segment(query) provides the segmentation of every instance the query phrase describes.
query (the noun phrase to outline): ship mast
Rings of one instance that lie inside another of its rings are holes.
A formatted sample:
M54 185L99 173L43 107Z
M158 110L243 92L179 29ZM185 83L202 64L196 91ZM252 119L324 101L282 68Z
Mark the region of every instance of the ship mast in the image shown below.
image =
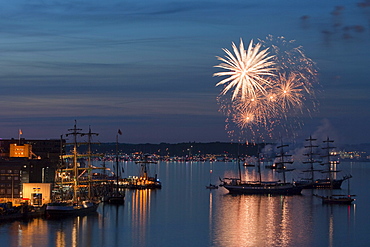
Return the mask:
M332 146L329 146L331 145L329 144L334 142L334 140L330 140L328 136L327 139L322 142L326 143L326 146L322 148L322 149L326 151L326 155L322 156L325 158L326 158L326 163L322 164L323 165L327 165L329 176L330 183L332 188L333 186L333 172L338 172L333 170L335 169L332 168L332 163L333 163L330 158L332 156L334 156L329 152L336 147Z
M318 148L318 145L313 145L313 141L315 141L318 139L313 139L312 136L308 137L310 138L305 140L309 142L309 145L305 146L304 147L309 149L308 153L305 153L304 156L308 156L307 161L301 163L308 164L310 164L310 169L304 172L310 172L311 174L311 182L313 185L315 181L314 174L315 171L321 171L319 170L315 170L314 168L314 164L319 162L314 159L315 155L319 155L318 154L314 152L314 148Z
M83 129L78 129L76 125L77 123L76 119L75 121L74 127L73 129L69 129L67 130L71 133L66 134L66 136L72 135L74 139L72 140L74 141L73 144L74 144L73 149L73 171L74 189L74 193L73 200L76 201L77 201L78 188L78 176L77 157L77 136L81 136L84 134L80 132Z
M286 182L286 176L285 172L288 171L285 166L285 164L291 164L294 162L292 161L287 161L286 162L285 157L289 157L293 155L289 155L285 154L284 149L284 147L288 147L290 145L283 145L283 143L279 146L276 147L279 149L280 149L280 154L279 154L276 156L280 158L280 161L276 163L278 171L283 173L283 177L284 185ZM289 169L289 171L291 170L293 169Z
M98 136L100 134L96 133L92 133L90 126L89 127L89 132L87 134L83 134L80 136L87 135L88 135L88 149L87 153L88 157L88 163L89 173L88 171L89 183L88 198L91 199L91 190L92 192L91 185L92 171L91 158L92 154L91 150L92 136L94 135Z
M118 150L119 152L118 143L118 133L116 136L116 194L118 197L119 193L119 174L118 176L119 172L119 159Z

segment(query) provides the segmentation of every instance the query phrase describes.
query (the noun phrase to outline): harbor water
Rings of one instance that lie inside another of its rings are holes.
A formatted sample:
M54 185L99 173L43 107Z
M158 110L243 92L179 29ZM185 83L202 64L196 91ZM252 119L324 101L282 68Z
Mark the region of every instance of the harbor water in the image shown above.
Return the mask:
M219 178L238 176L237 164L233 162L160 162L151 167L150 173L157 173L162 183L162 190L127 190L125 205L100 204L97 213L88 216L53 220L39 218L27 221L0 222L0 236L1 246L56 246L61 247L68 246L148 246L152 247L181 246L185 247L224 246L370 246L370 236L367 231L370 227L370 162L342 162L339 166L353 176L350 180L350 193L356 195L356 201L351 205L322 205L320 198L314 197L313 193L326 194L326 190L303 190L302 195L288 196L244 195L231 195L222 187L210 191L204 187L211 182L219 185ZM139 169L134 162L124 162L125 176L137 175ZM263 168L261 173L265 179L277 179L279 175L274 170ZM242 167L243 178L250 180L257 176L254 169ZM348 193L347 181L344 181L340 193Z

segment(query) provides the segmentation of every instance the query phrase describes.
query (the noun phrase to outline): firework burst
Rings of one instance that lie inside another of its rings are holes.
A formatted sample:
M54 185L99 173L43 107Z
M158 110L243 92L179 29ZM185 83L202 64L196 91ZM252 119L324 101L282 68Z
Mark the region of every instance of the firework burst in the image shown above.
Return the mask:
M239 48L232 42L233 54L228 49L222 49L226 54L225 58L217 57L222 63L214 67L226 70L226 71L214 73L214 76L219 76L226 77L216 84L216 86L225 85L219 96L220 109L227 117L226 121L229 134L234 132L232 125L236 126L243 133L249 130L251 140L255 137L264 139L263 134L264 132L270 139L277 126L285 132L288 132L288 120L295 126L302 126L296 120L292 120L291 116L296 116L300 114L310 113L310 108L307 103L308 101L315 102L315 94L313 85L317 83L317 71L312 60L306 57L303 52L301 47L294 46L294 41L287 41L282 37L274 38L270 35L264 40L259 40L259 43L255 44L251 41L246 51L241 38ZM228 92L233 90L231 98L226 97Z
M266 126L268 123L268 119L275 117L276 111L274 110L275 106L274 101L270 97L266 97L266 95L260 92L257 92L254 98L241 98L232 102L232 109L234 109L234 115L237 115L234 118L236 123L241 126L247 126L257 125ZM243 117L238 117L239 114Z
M294 110L298 110L302 108L303 103L305 95L303 93L304 89L304 85L300 78L297 74L292 73L288 76L284 74L279 74L278 82L274 90L276 93L276 99L277 99L282 112L285 112L291 109Z
M247 50L244 49L244 45L242 39L240 41L239 50L233 42L232 47L235 54L234 56L227 48L222 50L227 54L225 58L217 57L222 63L214 67L216 67L224 69L229 71L215 73L214 76L229 76L215 85L217 86L227 84L221 93L224 95L233 88L235 88L231 99L235 99L238 97L244 98L255 97L256 92L260 92L265 93L266 87L268 87L270 83L266 78L268 76L273 76L274 64L272 60L273 56L268 56L268 48L261 51L261 42L254 46L252 40L250 43Z
M317 76L318 72L315 64L312 59L308 58L305 54L302 46L296 46L294 40L287 41L283 36L277 37L270 35L264 40L259 40L263 47L269 47L269 53L273 56L276 67L276 71L280 74L284 74L288 76L292 73L294 73L298 79L302 82L302 86L305 91L304 93L307 95L311 95L312 100L315 96L314 85L318 85Z

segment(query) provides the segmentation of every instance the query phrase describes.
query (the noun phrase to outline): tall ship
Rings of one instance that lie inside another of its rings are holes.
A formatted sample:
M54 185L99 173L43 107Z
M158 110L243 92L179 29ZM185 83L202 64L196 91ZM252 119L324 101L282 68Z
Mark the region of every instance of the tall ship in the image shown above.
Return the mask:
M303 178L300 180L296 181L296 185L302 186L306 189L340 189L343 182L351 177L350 175L346 175L340 178L337 178L337 174L341 171L335 169L339 162L331 158L335 156L331 151L334 147L329 144L335 142L328 138L323 141L325 145L321 148L324 150L323 160L321 161L316 159L318 155L315 150L320 146L314 144L315 139L311 137L305 141L308 141L308 145L304 147L310 151L303 155L307 156L307 161L303 162L305 164L310 164L309 168L310 169L303 171L311 175L307 178ZM324 169L316 169L315 164L321 165Z
M292 161L285 160L287 156L284 151L284 147L286 147L289 145L281 145L276 148L280 149L280 153L278 156L278 162L276 162L278 172L283 173L283 181L262 181L261 170L260 153L258 156L258 181L242 181L240 167L239 163L239 178L223 178L221 186L222 186L229 191L230 194L266 194L289 195L297 195L301 194L302 188L301 186L298 186L294 183L290 183L286 181L285 172L289 171L292 169L287 169L286 165L292 163Z
M59 218L67 216L79 216L95 212L99 205L99 201L93 192L93 183L100 183L101 181L97 180L93 181L92 176L92 172L95 168L91 165L91 159L92 155L91 150L91 137L98 134L92 133L90 128L88 133L81 133L82 129L78 129L75 121L74 129L68 129L69 133L65 136L73 136L73 144L72 154L68 155L61 155L61 162L60 167L56 173L56 179L55 188L53 191L53 197L52 202L47 204L45 211L47 217L52 218ZM79 136L84 136L88 135L88 149L87 154L83 155L79 154L77 150L78 143L76 138ZM82 167L78 159L82 157L87 158L88 162L87 166ZM65 162L65 160L70 160L73 162ZM60 150L63 150L62 145Z
M333 168L333 164L330 158L332 156L333 156L330 151L330 150L334 148L328 144L334 142L334 141L329 139L329 137L323 142L327 144L325 145L327 146L322 149L326 149L326 153L325 157L327 162L323 164L327 166L327 168L326 172L330 175L328 177L329 183L327 183L328 188L330 188L330 191L329 195L325 196L314 194L316 196L321 198L323 204L343 204L347 205L352 204L353 201L355 201L355 195L351 195L350 192L350 183L349 179L353 176L347 176L341 180L334 179L334 174L338 171ZM340 186L341 185L344 180L348 180L348 193L347 195L339 194L334 194L334 189L340 189ZM340 185L339 185L338 181L340 181Z

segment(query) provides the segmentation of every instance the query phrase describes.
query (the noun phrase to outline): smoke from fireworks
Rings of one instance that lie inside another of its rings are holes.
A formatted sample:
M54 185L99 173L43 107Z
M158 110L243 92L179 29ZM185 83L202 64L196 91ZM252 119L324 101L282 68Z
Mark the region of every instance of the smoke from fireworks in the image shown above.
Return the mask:
M273 132L278 132L281 138L281 131L288 132L291 126L300 126L301 123L297 120L299 114L310 114L311 108L315 109L316 103L315 94L313 85L317 83L317 71L313 61L305 56L301 47L294 46L294 41L287 41L282 37L274 38L270 35L264 40L260 40L256 45L251 41L246 51L241 38L239 48L232 42L233 53L226 49L222 49L226 54L225 58L217 57L223 63L214 66L228 71L218 72L213 75L227 77L216 84L216 86L225 85L218 98L220 109L226 116L227 127L230 135L236 131L230 126L235 125L244 134L248 134L249 141L254 141L254 138L260 139L273 138ZM227 96L232 91L232 97Z

